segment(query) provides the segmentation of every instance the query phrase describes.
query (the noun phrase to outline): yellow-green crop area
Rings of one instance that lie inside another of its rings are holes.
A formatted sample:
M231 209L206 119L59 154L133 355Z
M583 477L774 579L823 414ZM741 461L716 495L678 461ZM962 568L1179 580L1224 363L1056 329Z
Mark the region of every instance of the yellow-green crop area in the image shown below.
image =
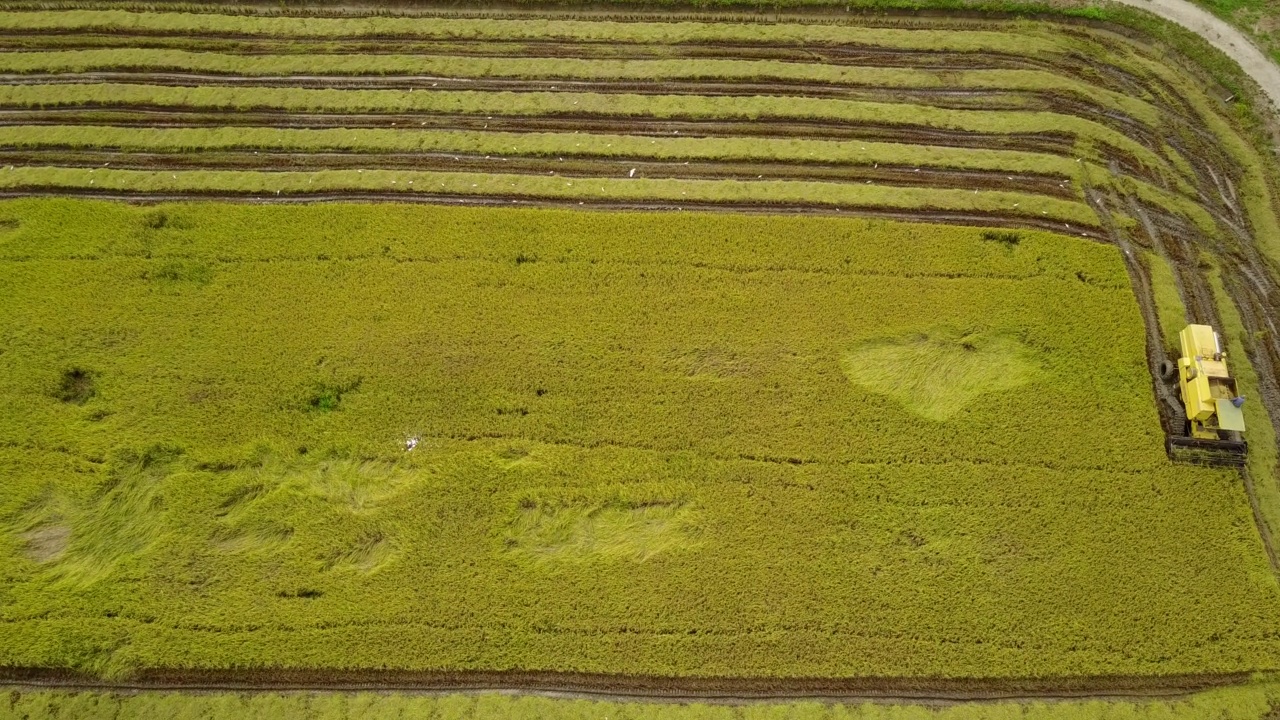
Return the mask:
M1280 599L1237 472L1169 463L1144 356L1144 327L1119 250L1107 244L1037 231L1014 232L852 219L343 204L296 206L174 204L143 207L79 200L30 199L0 203L0 522L0 666L71 668L117 676L139 668L227 668L564 670L633 675L823 677L990 677L1205 674L1275 668L1280 651Z

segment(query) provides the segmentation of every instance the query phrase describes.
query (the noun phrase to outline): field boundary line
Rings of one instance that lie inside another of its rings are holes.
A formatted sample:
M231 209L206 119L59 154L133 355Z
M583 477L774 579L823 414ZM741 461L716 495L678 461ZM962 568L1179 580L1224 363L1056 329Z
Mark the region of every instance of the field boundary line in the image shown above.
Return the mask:
M517 671L504 672L466 671L444 672L288 670L276 669L231 671L150 669L124 680L99 680L65 670L0 667L0 687L16 690L58 690L76 692L294 693L299 692L362 692L431 695L499 693L557 698L668 703L702 703L731 705L803 700L832 703L855 701L896 704L907 702L946 705L989 701L1042 702L1106 699L1179 699L1204 690L1248 683L1249 673L1192 675L966 679L924 678L739 678L634 676L565 672Z

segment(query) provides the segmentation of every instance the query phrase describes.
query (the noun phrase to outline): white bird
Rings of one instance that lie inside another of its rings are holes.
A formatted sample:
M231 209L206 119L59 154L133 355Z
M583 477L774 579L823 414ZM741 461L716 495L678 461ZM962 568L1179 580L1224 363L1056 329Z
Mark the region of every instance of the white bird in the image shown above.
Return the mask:
M632 168L629 173L629 177L634 177L636 172L636 168Z

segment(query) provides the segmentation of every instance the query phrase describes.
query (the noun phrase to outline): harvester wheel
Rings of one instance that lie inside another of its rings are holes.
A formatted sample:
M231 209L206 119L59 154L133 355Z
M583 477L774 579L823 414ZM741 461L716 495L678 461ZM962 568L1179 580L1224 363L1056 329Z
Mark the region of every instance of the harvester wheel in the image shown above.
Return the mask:
M1169 360L1165 359L1160 361L1159 368L1160 379L1166 382L1171 382L1177 378L1177 368L1176 364Z

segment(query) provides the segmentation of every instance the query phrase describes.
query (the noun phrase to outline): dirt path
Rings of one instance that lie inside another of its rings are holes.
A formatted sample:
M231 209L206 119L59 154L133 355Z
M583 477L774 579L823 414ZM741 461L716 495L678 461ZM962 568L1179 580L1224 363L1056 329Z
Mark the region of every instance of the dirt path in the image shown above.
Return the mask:
M1273 62L1242 33L1224 21L1186 0L1113 0L1118 3L1143 9L1186 28L1201 37L1236 61L1248 75L1256 81L1271 100L1274 107L1280 112L1280 67Z
M995 701L1042 702L1093 700L1176 700L1209 689L1247 682L1248 674L1149 676L1108 676L1031 679L751 678L687 678L530 671L411 672L375 671L241 670L143 670L130 680L106 682L57 670L10 668L0 670L0 688L23 691L54 690L73 692L367 692L427 695L502 693L569 699L738 705L802 700L827 703L872 702L891 704L946 705Z

